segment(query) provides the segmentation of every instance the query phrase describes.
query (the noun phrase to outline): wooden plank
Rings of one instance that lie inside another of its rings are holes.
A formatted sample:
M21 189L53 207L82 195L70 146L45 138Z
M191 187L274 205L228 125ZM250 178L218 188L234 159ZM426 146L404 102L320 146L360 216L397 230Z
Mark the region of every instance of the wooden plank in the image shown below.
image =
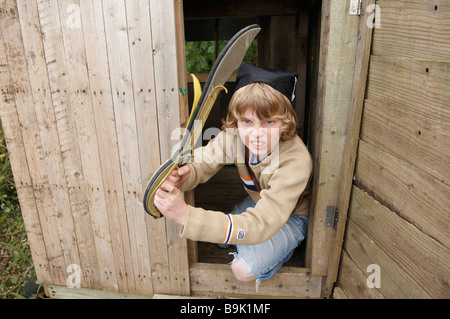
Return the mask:
M381 0L376 2L379 7L381 15L381 27L376 29L374 34L373 51L373 55L378 55L404 57L416 59L430 60L450 62L450 43L447 36L450 32L450 4L446 1L439 1L427 0L423 1L405 0L401 1L389 0Z
M448 211L450 204L450 187L442 183L418 168L413 166L362 141L360 143L356 173L356 184L368 191L378 200L426 234L445 246L450 248L450 238L449 234L450 222Z
M303 268L283 267L269 280L261 281L257 293L256 289L255 282L241 282L236 279L232 273L229 265L219 264L195 263L191 263L190 268L190 272L191 290L193 295L239 295L266 296L308 298L321 298L322 277L318 276L312 276L309 269Z
M253 0L234 0L215 2L213 6L210 0L184 0L184 14L187 19L196 19L218 17L254 16L275 15L284 15L289 14L293 15L297 14L300 8L303 4L303 1L287 0L278 1L264 0L260 1L256 6Z
M127 275L133 273L129 238L128 233L119 154L117 146L118 144L115 123L114 107L112 98L109 72L108 57L102 3L98 1L80 1L80 7L81 21L84 32L84 41L86 49L86 57L89 68L88 72L91 98L93 105L93 114L95 121L103 182L110 233L111 243L113 247L115 268L118 290L122 292L134 291L134 278Z
M412 113L406 112L384 104L367 100L365 104L364 115L364 119L361 130L361 139L370 144L385 152L393 155L419 168L437 179L448 186L450 186L450 140L450 122L438 121Z
M136 117L136 127L138 134L139 157L141 172L141 185L137 189L135 195L141 203L145 188L154 171L159 167L160 160L160 156L158 144L158 130L157 125L149 125L149 123L157 123L156 103L154 73L153 63L148 63L153 60L152 40L150 14L150 6L148 1L125 1L127 17L128 31L128 45L130 52L130 61L131 65ZM142 206L140 216L142 225L146 225L148 239L144 247L149 251L150 263L153 286L158 285L164 285L164 281L159 280L154 269L159 268L158 264L168 264L167 254L162 255L158 253L159 249L158 245L164 245L165 241L156 242L152 234L156 232L164 232L164 227L159 223L154 223L153 218L144 213ZM153 292L158 291L165 291L165 289L153 287ZM150 148L150 144L155 143L157 144ZM148 260L143 260L143 262L148 262Z
M40 169L47 171L49 192L53 195L42 201L53 214L48 215L48 223L57 226L48 231L55 231L51 240L60 240L65 259L64 271L68 264L79 262L79 255L77 251L76 241L71 238L64 240L65 235L76 237L72 220L70 203L66 183L61 151L51 96L51 89L49 83L43 45L40 35L40 29L32 25L39 25L39 19L36 2L26 3L22 1L17 3L17 8L20 18L24 48L30 84L30 94L34 102L37 126L30 126L30 130L36 130L35 134L40 135L45 158ZM51 243L52 246L58 243Z
M180 116L179 85L177 59L177 41L175 15L175 2L172 0L167 2L151 1L150 3L151 23L155 78L158 119L159 142L161 158L162 163L171 155L171 148L178 142L179 136L176 141L172 139L172 132L180 127ZM167 248L169 259L171 294L180 295L190 295L189 282L189 269L187 253L187 241L179 237L180 226L171 222L166 222L167 236Z
M11 47L3 36L3 32L12 32L9 28L4 26L6 21L17 27L19 21L17 19L17 8L12 1L3 1L0 5L0 26L0 87L2 98L0 101L0 115L12 171L20 205L29 243L35 271L37 278L40 282L50 282L52 275L52 270L49 265L46 248L45 239L40 222L39 209L32 185L32 179L28 163L25 145L23 138L15 101L16 83L10 73L6 49ZM10 33L22 42L20 34L16 34ZM7 50L12 54L16 50Z
M142 189L142 179L139 158L138 134L136 124L136 113L133 89L132 74L130 58L128 30L125 1L103 1L103 8L110 69L110 74L116 124L124 194L133 268L133 274L128 273L135 281L136 293L149 295L153 293L152 282L152 272L150 266L150 258L148 246L147 232L141 200L137 196L137 189Z
M153 60L153 42L151 29L150 6L149 1L126 1L128 28L128 36L134 95L136 118L136 126L138 134L139 152L142 180L141 185L137 191L137 198L142 201L143 193L149 180L160 164L159 137L156 98L156 92L154 72ZM145 220L145 224L147 228L148 245L154 292L161 293L170 293L169 279L169 272L165 223L161 221L156 221L142 210L141 215Z
M313 196L312 205L313 209L312 224L309 231L309 235L312 239L312 256L311 267L314 275L327 275L330 251L335 233L333 227L325 227L325 214L327 206L336 206L338 189L341 187L338 172L341 172L344 145L351 99L358 40L359 18L348 14L346 1L326 1L322 2L321 44L319 72L319 82L317 102L318 110L314 120L315 126L311 128L316 134L314 142L314 154L313 154L315 169L313 184Z
M153 63L148 63L153 61L152 38L150 20L150 10L148 1L133 0L125 2L126 6L128 26L128 34L133 87L136 113L137 129L139 133L139 151L142 173L142 188L145 188L154 171L160 166L160 155L159 148L149 146L158 140L157 112L156 103L154 68ZM138 197L142 198L142 190L139 190Z
M95 257L98 261L98 269L96 275L100 281L102 290L117 290L117 285L115 265L108 220L107 208L105 197L96 129L90 91L88 71L83 32L81 25L80 5L79 0L63 0L54 2L58 7L60 17L68 79L70 84L72 105L75 118L82 170L85 180L85 187L82 191L86 193L90 219L92 229L86 229L88 225L82 225L86 232L92 232L95 251ZM83 232L81 238L86 238Z
M158 118L158 127L160 142L161 161L164 162L171 154L172 148L179 140L172 140L172 132L180 126L179 101L178 78L178 70L177 65L173 62L177 60L174 6L173 0L164 5L158 2L151 2L150 5L153 46L154 66L156 90L156 94Z
M412 278L433 298L450 298L450 292L448 287L450 280L450 266L448 262L450 259L450 254L449 249L438 242L421 231L416 227L377 201L362 190L354 186L352 197L352 201L350 213L350 217L362 230L369 237Z
M358 268L368 276L372 272L366 272L368 265L375 264L380 267L380 288L368 288L366 285L366 289L377 289L385 297L391 299L426 299L431 298L415 280L414 278L410 276L396 263L373 241L363 232L361 228L350 220L348 224L344 249Z
M359 41L357 47L357 60L355 66L352 92L351 95L351 104L344 147L342 164L337 201L337 207L340 213L336 234L334 240L334 248L331 253L325 290L325 297L330 297L338 274L340 258L346 223L356 158L357 148L359 138L362 113L370 53L372 34L372 29L368 28L366 22L371 12L365 9L365 14L361 16L359 23ZM365 2L366 8L376 2L374 0Z
M305 11L300 11L298 18L298 24L296 42L296 51L297 55L296 60L296 70L298 74L298 77L296 89L295 108L298 120L298 133L306 143L306 136L305 131L307 127L306 123L309 119L305 116L306 112L306 93L307 83L306 83L308 64L308 51L309 41L308 37L309 31L309 14Z
M272 16L270 19L270 46L265 50L270 50L269 56L270 60L269 64L264 66L270 68L286 71L292 71L296 70L297 62L297 42L298 38L296 36L297 17L292 15L293 16Z
M206 297L196 296L190 296L192 297L186 296L170 295L166 295L157 294L153 295L152 299L210 299Z
M320 63L321 45L322 41L320 37L322 30L321 24L322 20L321 9L321 5L315 4L314 9L310 14L309 19L310 23L309 28L310 39L309 37L308 53L307 84L310 89L306 91L306 102L307 106L305 110L309 113L306 117L309 121L305 121L305 136L304 138L310 152L314 156L319 153L317 150L320 145L315 145L316 137L318 114L320 114L319 108L315 107L322 95L317 94L319 86L319 65L321 68L322 73L324 69L324 63ZM309 226L306 241L306 266L311 267L313 239L312 226ZM310 220L313 220L314 208L314 203L311 199L309 213L310 211ZM311 193L313 193L313 182L309 188ZM317 166L314 169L315 172Z
M76 250L72 249L74 245L74 241L60 241L59 225L54 217L58 215L58 209L53 201L52 185L49 181L46 169L46 160L41 137L39 133L39 125L32 95L32 89L29 80L26 60L21 33L18 9L14 1L2 2L6 19L1 19L2 33L6 51L6 57L5 66L9 66L9 82L5 90L8 103L15 103L18 121L16 125L20 126L31 181L29 185L26 180L15 180L20 184L24 183L33 189L36 204L39 215L39 222L45 245L51 277L58 282L65 282L65 260L79 260ZM66 229L70 233L70 219ZM38 260L39 264L44 264L43 260ZM24 216L29 212L23 211ZM65 214L62 218L68 216ZM34 228L38 227L36 223Z
M365 273L359 269L352 259L348 255L345 251L342 254L341 271L340 269L339 280L340 288L344 291L346 296L351 299L384 299L384 296L376 289L369 289L367 285L367 278Z
M124 293L119 293L110 291L89 289L83 288L69 288L66 286L56 285L50 284L52 285L45 285L45 289L49 297L53 299L151 299L151 296L147 296L134 294Z
M380 56L371 56L367 93L367 99L373 101L377 101L394 108L416 113L424 117L436 120L442 122L450 122L450 110L447 103L450 99L450 91L447 86L450 81L450 64L447 62L436 62L428 60L420 61Z
M84 123L80 118L78 109L80 105L74 97L75 91L71 82L75 76L73 69L69 70L71 61L66 61L64 43L57 1L41 1L37 0L41 29L51 91L60 143L65 176L72 212L73 224L77 240L77 246L80 256L80 263L83 279L82 286L97 288L101 287L95 245L91 223L86 177L84 174L82 160L79 145L79 139L84 129ZM65 236L72 237L61 232L61 236Z

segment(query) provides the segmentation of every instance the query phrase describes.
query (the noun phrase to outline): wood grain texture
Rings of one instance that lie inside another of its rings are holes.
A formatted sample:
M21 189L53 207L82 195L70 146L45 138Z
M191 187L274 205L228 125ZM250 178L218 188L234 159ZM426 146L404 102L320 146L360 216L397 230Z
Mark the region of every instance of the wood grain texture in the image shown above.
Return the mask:
M175 12L173 3L167 6L148 1L33 0L1 1L0 12L1 48L0 52L2 88L1 115L18 191L38 279L46 283L65 285L69 274L66 268L73 263L81 267L81 287L147 295L157 293L189 294L189 281L186 243L180 239L175 225L166 225L165 220L156 221L145 214L142 205L143 190L152 174L159 166L163 153L168 156L172 142L170 134L160 137L160 129L170 132L179 125L178 75L177 63L180 37L175 37ZM168 124L166 114L171 114L172 121Z
M387 56L372 56L370 62L370 68L367 91L367 99L373 101L377 101L391 107L409 112L413 112L428 118L443 122L450 122L450 110L447 103L450 99L450 90L448 90L448 84L450 81L450 64L447 62L439 62L426 60L420 61L398 58Z
M444 0L435 1L431 0L420 1L408 0L397 1L391 0L378 0L377 4L380 10L381 27L375 30L373 46L373 55L391 56L409 58L420 60L431 60L450 63L450 42L447 37L450 32L450 5L448 1Z
M419 169L362 141L360 143L356 173L356 184L369 192L376 199L397 213L404 219L445 246L450 248L450 239L449 235L450 223L447 208L450 204L450 188Z
M353 198L350 213L350 217L363 231L370 238L412 278L418 283L423 290L433 298L449 298L450 295L449 284L450 265L447 263L450 258L450 253L447 248L421 231L412 224L408 222L361 190L355 186L353 193Z

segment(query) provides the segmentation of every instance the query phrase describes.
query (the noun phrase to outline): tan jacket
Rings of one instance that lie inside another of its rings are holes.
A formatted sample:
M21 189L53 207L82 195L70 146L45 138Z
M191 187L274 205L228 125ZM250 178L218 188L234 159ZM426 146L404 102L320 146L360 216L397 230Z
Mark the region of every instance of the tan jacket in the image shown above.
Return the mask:
M237 133L229 133L221 132L204 147L196 149L194 161L191 165L190 176L182 187L182 191L188 191L207 181L225 165L233 164L237 166L240 176L244 183L245 188L256 204L255 208L250 208L241 215L231 215L220 212L189 206L184 227L181 231L181 236L190 239L200 241L246 245L258 244L271 238L285 224L292 213L303 215L308 215L308 199L304 199L302 195L309 182L312 170L312 159L306 147L300 138L296 136L288 141L280 142L275 150L260 163L250 166L262 189L259 193L253 191L252 180L245 164L245 147Z

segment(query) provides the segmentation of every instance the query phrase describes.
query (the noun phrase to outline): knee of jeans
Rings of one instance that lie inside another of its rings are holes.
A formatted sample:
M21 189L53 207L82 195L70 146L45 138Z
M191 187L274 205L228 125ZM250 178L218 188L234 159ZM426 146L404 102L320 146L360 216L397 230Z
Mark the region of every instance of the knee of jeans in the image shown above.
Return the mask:
M253 281L256 279L250 272L250 268L246 262L242 260L239 260L235 258L232 263L231 266L232 271L236 279L240 281L246 282Z

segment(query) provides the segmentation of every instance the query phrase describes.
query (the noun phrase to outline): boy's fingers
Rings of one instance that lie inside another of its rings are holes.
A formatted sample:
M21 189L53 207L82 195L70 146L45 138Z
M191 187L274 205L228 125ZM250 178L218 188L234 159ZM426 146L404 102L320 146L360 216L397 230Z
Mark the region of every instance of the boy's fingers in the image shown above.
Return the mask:
M190 171L190 167L187 165L185 166L184 166L178 169L178 171L177 171L179 176L182 176L186 174Z
M165 191L170 192L171 188L171 186L170 188L171 184L167 182L164 182L160 187L161 190Z
M160 190L158 190L155 196L154 201L155 206L157 206L159 208L163 206L163 201L159 194L158 195L159 191Z
M174 184L178 182L180 178L178 175L172 175L172 174L168 176L166 180L167 181L171 183L172 184Z
M178 189L174 186L171 184L167 182L165 182L161 185L160 190L161 190L173 195L177 193Z
M160 187L160 189L158 189L155 195L155 199L162 200L160 199L164 199L165 195L166 192Z

